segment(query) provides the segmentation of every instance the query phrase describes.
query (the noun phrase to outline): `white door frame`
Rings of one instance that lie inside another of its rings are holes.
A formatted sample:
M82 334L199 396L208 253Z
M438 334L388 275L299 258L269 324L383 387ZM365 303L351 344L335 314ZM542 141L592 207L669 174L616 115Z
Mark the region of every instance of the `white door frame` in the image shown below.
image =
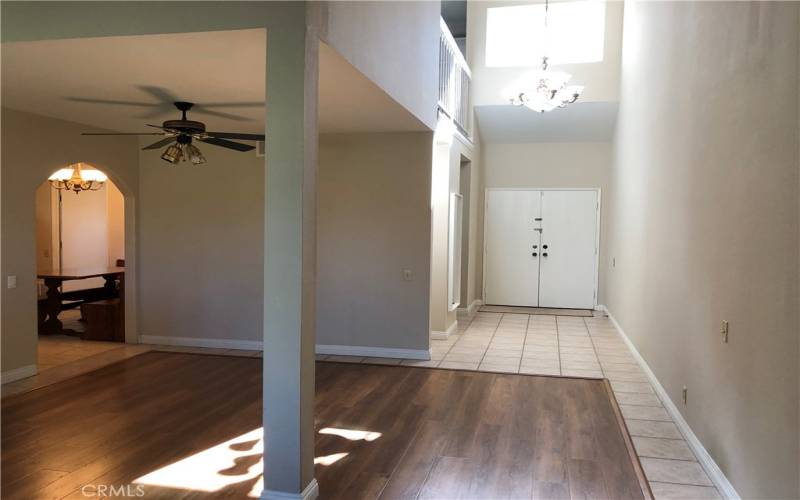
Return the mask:
M486 264L487 238L486 238L488 222L487 214L488 210L488 193L491 191L593 191L597 193L596 226L595 249L594 284L594 295L593 308L597 309L598 304L599 286L599 262L601 223L601 209L602 205L601 192L601 188L535 188L531 187L519 188L491 187L493 188L485 188L484 197L483 249L482 262L483 273L482 274L482 298L485 303L486 297Z

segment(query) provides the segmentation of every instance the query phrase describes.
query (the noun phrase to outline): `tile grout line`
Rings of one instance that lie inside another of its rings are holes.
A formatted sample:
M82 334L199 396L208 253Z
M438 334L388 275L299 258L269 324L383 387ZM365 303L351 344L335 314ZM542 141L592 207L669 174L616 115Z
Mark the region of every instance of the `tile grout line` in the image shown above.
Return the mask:
M500 318L492 333L492 335L490 338L489 343L483 353L476 369L476 371L481 371L480 367L484 360L492 341L493 340L502 321L502 320L506 313L500 313Z
M594 339L585 318L582 318L583 324L587 331L587 335L589 336L590 340L597 363L600 368L600 371L603 378L606 378L605 372L604 370L597 351L597 348L594 342ZM613 393L613 388L612 391Z

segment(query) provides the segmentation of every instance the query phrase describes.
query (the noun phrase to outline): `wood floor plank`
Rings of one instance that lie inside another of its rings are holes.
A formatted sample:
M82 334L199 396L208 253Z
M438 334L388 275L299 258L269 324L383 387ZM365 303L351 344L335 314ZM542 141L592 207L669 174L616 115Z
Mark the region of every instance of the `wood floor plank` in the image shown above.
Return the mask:
M611 400L603 381L470 372L409 367L318 363L316 375L315 452L326 460L314 466L323 499L523 499L599 498L642 499L642 490ZM255 358L152 352L46 387L2 399L2 498L83 499L82 486L89 484L127 485L157 470L163 476L145 485L148 499L247 498L259 480L261 405L261 360ZM213 465L202 478L162 479L197 456Z

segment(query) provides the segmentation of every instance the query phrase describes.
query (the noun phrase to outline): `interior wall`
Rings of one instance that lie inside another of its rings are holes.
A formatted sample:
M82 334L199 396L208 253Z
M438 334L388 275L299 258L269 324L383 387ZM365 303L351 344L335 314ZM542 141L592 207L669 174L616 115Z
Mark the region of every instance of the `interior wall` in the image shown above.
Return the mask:
M485 188L601 188L601 200L600 252L598 304L603 304L605 299L605 284L607 280L610 201L608 194L613 148L612 143L548 143L508 144L486 143L484 147L485 175Z
M607 305L635 345L696 434L742 498L798 498L798 482L798 4L790 2L632 2L626 5L621 103L612 176L613 212L611 255L616 256L616 267L609 270ZM730 322L729 343L724 343L719 333L722 319ZM682 387L688 388L688 405L681 404Z
M48 271L52 269L52 233L53 229L52 210L53 208L51 203L52 189L49 182L43 182L36 190L35 196L36 232L36 266L37 270Z
M2 352L2 369L4 373L36 364L37 319L36 312L36 277L37 271L35 194L42 182L58 169L79 161L93 164L111 176L126 196L125 202L132 210L138 191L138 168L137 141L129 137L86 137L79 134L86 131L101 132L105 131L80 124L48 118L2 107L1 151L2 171L2 257L1 263L3 280L0 296L2 301L2 338L0 348ZM135 332L135 296L125 303L132 308L126 316L126 329ZM9 289L4 285L9 274L17 277L17 288ZM135 290L135 266L126 282ZM125 238L129 251L135 244L135 237ZM127 233L132 235L132 225Z
M440 6L438 1L337 1L320 3L328 10L323 16L327 19L322 38L354 66L432 130L436 126L438 96L439 32Z
M124 222L125 224L124 203L124 196L113 182L107 182L105 190L107 197L108 253L108 266L115 266L118 259L124 259L125 255Z
M469 143L457 134L451 138L446 130L438 135L433 147L434 151L431 186L432 227L431 236L431 295L430 299L431 319L430 331L440 334L446 333L455 327L457 319L457 310L449 310L448 275L449 211L450 197L451 193L459 193L461 188L460 176L462 159L471 160L471 174L476 177L480 175L480 152L479 145ZM470 197L470 206L464 205L464 212L468 210L471 223L469 239L473 244L477 229L472 227L472 222L475 215L475 205L479 202L474 189ZM476 257L474 245L471 245L468 257L470 260L468 282L474 280L475 266L473 261ZM464 308L473 302L475 297L462 297L460 308ZM478 182L473 182L470 187L477 186Z
M172 166L160 158L161 150L140 151L140 242L139 249L141 298L140 303L140 333L145 341L164 342L158 337L262 341L264 287L263 282L264 252L264 159L253 152L238 152L203 144L198 146L207 160L206 164L196 166L187 161ZM141 146L149 144L153 139L142 139Z
M108 200L107 188L105 186L102 190L81 192L77 194L73 192L61 192L61 218L56 222L61 224L61 258L64 269L98 269L108 266L108 239L109 228L107 200ZM84 280L72 280L63 283L62 288L65 292L103 286L104 278L91 278ZM56 240L53 245L59 245Z
M395 133L321 134L319 144L317 251L317 345L428 350L430 266L430 183L432 133ZM413 275L410 281L404 280L403 269L409 269Z

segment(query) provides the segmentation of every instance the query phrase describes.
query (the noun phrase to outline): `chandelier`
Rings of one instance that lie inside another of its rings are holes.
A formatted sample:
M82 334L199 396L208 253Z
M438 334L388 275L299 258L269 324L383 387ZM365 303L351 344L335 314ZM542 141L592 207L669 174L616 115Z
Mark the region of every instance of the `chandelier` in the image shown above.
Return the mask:
M563 108L577 100L585 87L578 85L567 85L572 75L561 71L553 71L548 68L548 58L545 54L542 58L541 70L529 74L522 85L520 90L514 90L509 100L514 106L524 106L534 111L542 113L558 108ZM545 14L544 18L545 40L547 38L549 2L545 0Z
M101 171L91 168L83 171L83 167L89 167L89 165L82 163L78 163L59 170L50 176L48 179L53 188L59 190L71 190L77 194L83 191L95 191L101 189L107 180L107 176Z

